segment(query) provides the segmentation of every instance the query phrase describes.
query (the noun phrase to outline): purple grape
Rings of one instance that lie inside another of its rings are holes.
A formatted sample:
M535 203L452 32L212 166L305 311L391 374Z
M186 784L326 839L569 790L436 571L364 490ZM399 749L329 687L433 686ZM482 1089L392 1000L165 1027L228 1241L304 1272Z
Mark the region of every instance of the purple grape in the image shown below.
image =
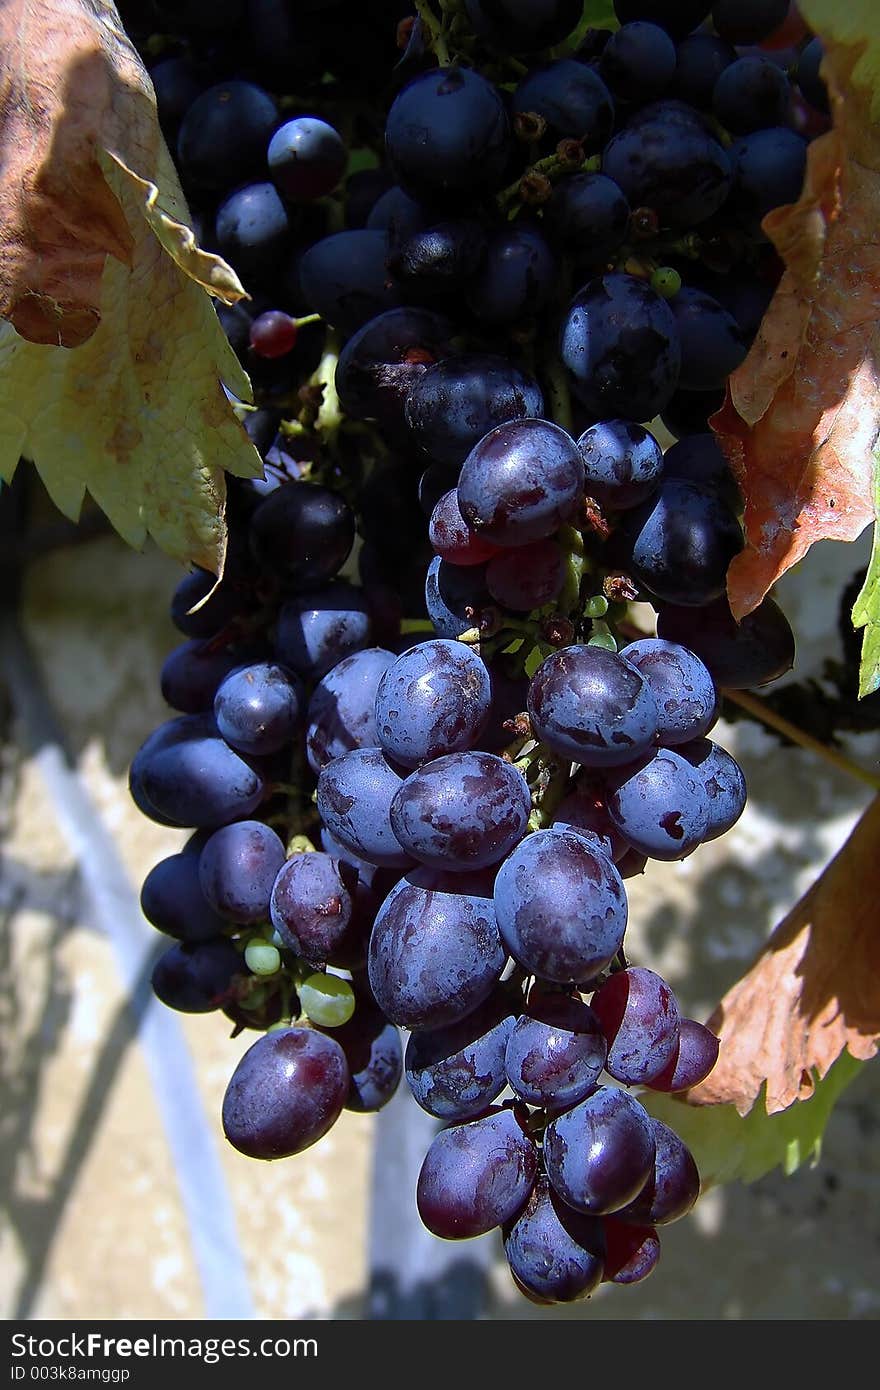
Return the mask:
M709 823L709 802L703 780L679 753L671 749L661 749L653 754L646 754L634 763L606 774L607 804L612 820L634 848L654 859L672 861L686 857L705 837Z
M625 509L641 504L656 490L664 471L664 456L659 444L652 434L642 426L627 420L602 420L581 434L577 442L584 463L586 492L603 506L613 509Z
M696 1086L710 1074L717 1060L719 1052L719 1038L706 1027L693 1019L683 1018L680 1023L679 1044L667 1067L649 1082L650 1089L665 1092L678 1092Z
M199 879L204 896L215 910L229 920L244 923L254 923L268 920L270 894L275 878L285 859L284 845L274 830L260 821L246 820L232 823L217 830L206 842L201 852L199 863Z
M620 651L620 655L640 671L654 699L658 715L657 742L663 746L679 746L701 737L714 723L717 713L717 694L710 674L698 657L685 647L656 638L644 638L631 643Z
M411 1034L405 1052L405 1072L410 1089L421 1108L443 1121L470 1119L484 1112L498 1096L506 1084L505 1051L514 1023L512 1004L499 991L466 1018L444 1028Z
M585 1003L562 995L547 994L529 1004L528 1011L517 1019L506 1048L505 1063L507 1078L515 1094L522 1100L545 1109L562 1111L587 1097L594 1089L605 1063L606 1044L597 1018Z
M261 756L277 752L292 743L300 725L304 696L300 682L293 673L273 663L264 662L235 668L219 683L214 700L214 713L218 729L225 741L238 751L248 755Z
M606 1217L603 1222L606 1240L606 1255L604 1280L622 1285L629 1285L640 1282L653 1272L660 1258L660 1242L654 1227L636 1226L612 1217Z
M561 525L572 518L584 494L584 472L582 458L572 437L558 426L544 419L526 419L505 423L490 431L471 451L464 463L458 485L458 502L465 521L478 534L502 546L519 546L551 536Z
M262 499L254 511L250 524L250 542L255 558L265 570L296 589L310 589L325 583L335 575L347 558L354 540L354 516L343 498L329 489L305 482L291 482L280 487Z
M724 593L730 561L743 549L743 538L740 523L714 492L683 479L669 478L663 481L654 496L637 508L626 513L620 528L630 547L629 569L636 580L663 602L701 607Z
M211 642L196 639L187 641L177 646L164 660L160 677L160 686L163 699L174 709L187 714L195 714L211 710L217 688L232 669L241 664L241 656L224 646L215 649Z
M348 1022L332 1029L332 1037L344 1051L350 1074L350 1083L345 1109L358 1113L375 1113L386 1105L396 1092L403 1072L402 1048L398 1029L386 1020L380 1010L366 1000L358 999L354 1015Z
M405 651L381 677L376 693L375 720L379 740L388 758L407 767L415 767L428 760L470 748L476 742L489 714L491 695L489 674L481 659L460 642L438 639L419 643Z
M733 757L712 741L702 738L679 746L678 751L701 777L708 798L709 824L703 837L705 841L714 839L727 832L737 821L746 807L747 787L742 769Z
M577 1212L565 1205L543 1174L538 1177L525 1207L504 1229L504 1248L507 1261L516 1282L530 1295L544 1302L565 1303L588 1297L601 1282L604 1270L605 1238L602 1220Z
M342 177L347 161L347 151L339 133L327 123L315 117L300 116L283 124L273 135L268 147L267 158L271 176L284 195L295 202L307 202L331 193Z
M463 568L449 563L438 555L430 563L425 582L425 602L429 616L439 638L456 639L475 626L480 610L490 603L491 599L485 584L485 567L481 565Z
M663 604L658 615L658 636L688 647L702 660L720 689L744 689L769 683L790 669L795 659L795 640L789 623L774 600L767 598L738 624L732 615L725 595L700 609Z
M673 992L663 979L653 971L640 967L632 967L614 973L592 997L591 1005L608 1045L606 1069L611 1076L627 1085L646 1085L667 1067L677 1051L679 1039L680 1011Z
M504 607L515 612L529 612L552 602L562 589L565 576L565 558L554 540L540 540L528 545L506 550L490 559L486 568L486 584L492 598Z
M244 1054L230 1080L223 1099L223 1128L228 1141L248 1157L270 1160L289 1156L303 1151L324 1136L339 1117L348 1097L350 1078L345 1055L337 1041L316 1029L293 1027L263 1034Z
M409 1029L436 1029L451 1024L473 1012L491 993L502 972L506 958L497 927L491 889L491 877L485 874L446 874L423 868L408 873L390 892L377 915L370 942L368 968L370 985L377 1002L389 1020Z
M351 867L321 852L295 853L280 866L271 889L270 913L272 923L287 948L314 965L323 965L340 951L350 948L352 934L357 932L354 907L356 872Z
M472 448L493 428L512 419L542 416L544 400L539 384L499 355L469 353L453 355L427 368L412 388L405 405L406 422L416 443L431 459L457 467L461 466Z
M372 635L370 610L364 591L343 581L336 581L322 589L300 594L284 603L279 612L276 630L275 649L279 660L303 677L318 680L341 660L368 645Z
M617 1211L616 1219L650 1227L670 1224L682 1218L692 1209L700 1194L700 1178L696 1163L689 1149L674 1131L654 1117L649 1117L655 1143L654 1170L641 1192L633 1201Z
M310 766L317 775L325 764L353 748L378 746L378 737L375 721L375 697L381 678L395 660L394 654L379 647L372 647L356 652L337 663L316 686L308 706L306 733L306 754Z
M367 862L387 867L407 868L413 862L394 836L390 819L391 802L403 779L386 760L381 748L356 748L335 758L320 771L317 788L317 808L322 820L332 835L347 849Z
M627 902L621 879L610 861L575 832L549 829L528 835L505 861L497 875L494 892L498 927L509 951L524 968L543 979L560 983L589 981L610 963L622 944L627 918Z
M613 1212L626 1205L641 1192L653 1171L655 1147L650 1117L638 1101L622 1090L600 1087L578 1105L553 1119L547 1128L544 1141L544 1157L549 1180L562 1200L578 1211L599 1215Z
M513 93L511 105L514 114L534 113L543 117L548 127L548 141L554 144L565 137L581 141L587 155L603 148L611 132L614 119L614 105L609 91L597 73L587 65L571 58L564 58L533 68L523 79Z
M190 943L200 942L219 936L228 923L209 904L202 891L199 876L199 861L201 850L207 838L207 832L199 832L188 840L182 851L161 860L153 866L145 879L141 890L140 903L143 915L153 926L169 935Z
M263 800L266 788L263 776L230 748L217 734L213 718L205 715L189 715L168 721L153 732L137 752L131 766L130 787L141 810L161 823L173 825L215 827L252 814Z
M232 942L220 937L198 942L175 942L156 960L151 977L152 989L158 999L169 1008L185 1013L207 1013L219 1008L232 998L236 977L248 975L244 962Z
M423 864L453 872L465 872L486 868L502 859L525 834L531 807L530 793L523 775L509 763L494 754L476 751L455 753L430 761L411 774L398 789L391 806L391 825L399 844Z
M498 553L499 548L493 543L481 537L468 526L461 513L458 501L457 489L453 487L443 493L433 506L430 516L429 536L433 549L441 559L455 566L466 567L482 564Z
M514 1110L501 1109L469 1122L448 1127L435 1137L423 1162L417 1185L417 1205L422 1222L432 1233L445 1239L462 1239L480 1235L511 1220L525 1204L537 1176L538 1158L534 1142L525 1134Z
M528 710L534 732L560 757L592 767L607 767L628 763L653 744L656 735L658 716L653 696L641 672L619 655L597 646L574 645L552 653L537 670L529 687Z

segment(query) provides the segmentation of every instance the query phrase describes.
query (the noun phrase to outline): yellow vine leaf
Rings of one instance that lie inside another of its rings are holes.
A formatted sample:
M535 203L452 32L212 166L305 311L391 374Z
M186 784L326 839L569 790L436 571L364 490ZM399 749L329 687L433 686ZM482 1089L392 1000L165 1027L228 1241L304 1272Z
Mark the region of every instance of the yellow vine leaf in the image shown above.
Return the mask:
M230 266L197 246L181 189L158 125L154 94L138 56L122 30L115 7L101 0L7 0L0 4L0 133L5 155L0 177L0 401L0 477L10 481L22 456L33 461L58 509L75 520L87 490L127 542L139 548L149 535L171 555L220 573L225 555L225 471L240 477L260 476L261 463L223 390L250 401L250 385L224 335L210 295L232 304L246 295Z

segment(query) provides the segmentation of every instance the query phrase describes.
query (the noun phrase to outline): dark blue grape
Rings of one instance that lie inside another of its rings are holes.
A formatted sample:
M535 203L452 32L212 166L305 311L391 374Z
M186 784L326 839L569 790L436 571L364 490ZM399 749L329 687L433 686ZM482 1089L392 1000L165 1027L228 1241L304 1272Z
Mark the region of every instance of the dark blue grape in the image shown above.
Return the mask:
M747 793L746 781L742 769L733 757L718 745L704 737L679 746L678 751L697 772L703 782L708 799L709 811L709 823L703 838L707 841L714 839L727 832L737 821L745 808Z
M575 1211L566 1205L554 1191L544 1175L540 1175L523 1210L504 1230L504 1251L516 1283L531 1296L543 1302L568 1303L588 1297L602 1281L606 1245L602 1220Z
M429 227L432 219L432 210L411 196L398 184L393 184L377 200L370 212L366 225L368 230L386 232L389 252L393 255L413 236Z
M387 267L401 281L406 298L420 300L433 299L460 291L481 266L486 254L486 233L480 223L465 217L436 223L414 232L390 252Z
M313 965L322 965L352 945L351 936L358 934L355 920L354 891L357 879L350 866L321 852L295 853L279 866L271 890L270 913L272 923L287 948Z
M564 1110L579 1102L592 1092L603 1069L607 1048L598 1019L586 1004L561 994L549 993L529 1003L528 1011L517 1019L506 1047L505 1062L507 1078L515 1094L528 1103L548 1110Z
M415 767L442 754L456 752L473 746L488 718L491 696L489 673L480 658L459 642L439 639L420 643L404 652L382 676L377 689L375 715L378 739L389 758L408 767Z
M674 95L700 109L708 110L711 106L715 84L721 74L737 57L736 49L725 40L704 30L682 38L677 47L677 61L673 87Z
M749 54L738 59L725 68L717 80L713 94L714 113L720 124L733 134L742 135L767 127L784 125L788 116L791 100L791 87L785 72L763 54Z
M541 50L558 44L572 32L582 15L583 7L580 0L466 0L467 16L475 32L505 53L527 53Z
M200 187L212 190L223 190L265 171L267 146L277 121L277 106L269 93L253 83L237 79L211 87L196 98L184 116L178 135L177 154L184 177Z
M807 102L818 111L827 114L830 108L827 86L820 72L820 65L824 56L824 48L820 37L814 36L800 52L797 69L797 81L802 94Z
M525 546L504 550L489 561L486 568L486 583L491 597L500 605L515 612L529 612L552 602L559 594L565 580L565 558L554 540L541 540Z
M387 266L387 241L384 233L365 230L349 230L335 233L316 242L303 253L299 262L299 283L308 306L347 337L377 315L401 304L401 292Z
M481 565L462 568L436 556L429 565L425 583L425 600L427 611L438 637L446 639L455 639L475 626L475 613L491 602L485 583L485 568Z
M675 1132L662 1122L651 1116L650 1121L655 1144L655 1159L653 1172L639 1195L632 1201L615 1213L618 1220L652 1227L669 1224L682 1218L692 1209L700 1194L700 1179L696 1163L691 1152Z
M214 636L229 624L244 606L245 598L228 575L218 586L216 576L208 571L196 568L184 576L175 588L170 607L170 614L173 624L187 637L193 639L207 639ZM202 605L194 612L189 611L198 604Z
M679 439L692 434L706 432L709 428L709 421L722 407L725 397L725 388L718 388L708 391L698 391L676 390L661 413L661 420L666 428Z
M265 788L264 778L225 743L216 731L213 719L203 715L192 715L170 721L155 731L136 754L131 767L132 792L137 788L138 805L148 815L166 824L213 827L251 815L263 799Z
M721 596L714 603L698 609L663 604L658 615L658 635L668 640L686 645L701 658L719 689L744 689L765 684L776 679L792 667L795 656L795 639L788 621L774 600L768 598L738 623L732 616L726 596Z
M358 999L354 1015L348 1022L332 1030L332 1037L343 1050L349 1068L350 1082L345 1108L356 1113L376 1113L391 1100L397 1089L403 1072L403 1059L400 1036L397 1028L386 1020L380 1010L366 1000Z
M285 584L299 589L312 588L331 579L344 564L354 541L354 516L343 498L329 489L309 483L293 482L279 488L261 501L253 513L250 526L251 547L258 562L271 574L283 580Z
M639 1194L653 1171L655 1146L650 1117L638 1101L621 1090L601 1087L577 1106L552 1120L545 1133L544 1156L549 1180L561 1199L576 1210L598 1215L619 1210Z
M168 655L163 663L160 676L160 687L164 700L173 708L187 714L195 714L211 710L217 688L230 671L240 664L242 656L225 646L215 647L211 641L187 640L178 646Z
M302 676L311 679L319 679L341 660L369 644L372 634L370 611L364 591L341 580L323 588L300 594L284 603L280 610L276 627L275 648L279 661Z
M605 1068L612 1077L626 1085L644 1085L663 1072L677 1052L681 1014L673 992L663 979L653 971L639 967L632 967L613 973L591 999L591 1007L596 1015L608 1046Z
M693 120L673 119L668 107L651 116L647 111L612 139L603 152L602 171L620 186L633 209L650 208L656 213L662 227L687 228L705 221L721 208L730 192L732 177L731 161L721 144L700 125L698 114L694 109Z
M688 481L672 478L663 481L657 493L640 507L627 513L620 531L631 546L629 567L634 578L663 602L701 607L724 593L729 564L743 546L742 531L738 520L725 506L715 493Z
M692 1019L683 1018L680 1023L678 1048L665 1070L653 1078L649 1084L650 1089L665 1092L676 1092L696 1086L710 1074L717 1060L720 1046L718 1037L704 1025Z
M743 361L748 351L747 337L732 315L711 296L698 289L683 286L669 302L677 327L681 349L680 388L702 391L724 386L727 379Z
M643 104L661 95L671 83L676 71L676 48L668 34L657 25L644 21L633 21L614 32L604 48L599 61L599 73L616 98Z
M624 24L637 20L645 20L659 25L674 38L682 38L700 25L707 17L711 8L711 0L614 0L614 11L620 23Z
M658 716L653 696L642 674L619 655L598 646L573 645L553 653L541 664L530 683L527 709L537 737L545 741L558 756L587 766L606 767L630 762L655 741Z
M613 821L633 847L653 859L674 861L685 857L705 838L709 822L709 802L703 781L684 757L672 749L661 749L655 753L645 755L632 765L606 773L608 809Z
M322 679L315 688L308 707L306 733L306 754L311 768L317 774L327 762L354 748L361 747L376 747L379 741L375 721L375 697L381 678L395 660L394 654L381 648L373 647L356 652L337 663Z
M404 409L409 392L428 367L449 354L454 329L448 320L425 309L406 307L388 310L368 322L350 338L340 354L335 376L335 383L341 406L346 414L356 419L375 419L387 428L401 428L404 422Z
M287 212L273 184L259 181L236 190L219 206L215 226L218 249L243 278L268 286L279 273L285 257L292 249L293 233Z
M740 494L727 459L714 433L699 433L686 436L668 448L663 459L663 477L677 477L715 491L731 511L738 511L741 506Z
M471 450L462 468L458 486L458 502L465 521L475 532L501 546L518 546L553 535L561 525L572 518L583 498L584 482L583 462L573 438L562 428L544 419L514 420L493 429Z
M376 917L370 941L368 967L370 985L377 1002L389 1020L412 1030L441 1028L469 1015L492 993L507 960L497 929L490 874L449 874L423 868L411 871L391 890Z
M251 1157L269 1160L298 1154L324 1136L337 1120L347 1100L350 1082L348 1065L339 1042L315 1029L295 1027L266 1033L250 1047L236 1067L225 1092L222 1112L224 1133L234 1148Z
M467 297L469 306L480 322L497 327L515 324L520 320L538 315L547 307L556 287L559 271L555 256L541 232L534 227L517 224L495 233L489 240L483 265L470 284Z
M639 421L652 418L664 408L676 388L680 366L680 346L674 316L667 302L644 281L628 274L616 272L592 279L574 298L562 323L560 350L563 361L571 373L575 390L587 409L604 418L612 416Z
M244 820L220 828L205 842L199 861L199 880L204 897L219 914L232 921L246 923L264 922L268 919L270 895L277 875L285 859L284 845L275 831L260 821Z
M389 867L408 867L412 861L396 840L390 822L391 802L403 779L390 765L379 748L356 748L332 760L320 772L317 789L317 807L322 820L332 835L345 847L368 862Z
M601 265L615 253L625 240L630 223L630 206L620 187L611 179L601 173L576 173L560 180L554 187L552 195L545 206L543 223L549 236L563 248L576 262Z
M391 177L387 170L379 168L366 168L357 170L345 180L345 226L350 229L366 228L367 220L378 200L391 186Z
M622 882L611 861L576 833L555 829L531 834L517 846L498 871L494 892L498 927L510 953L529 972L558 983L589 981L609 964L621 946L627 921L627 904Z
M156 928L185 942L201 942L220 935L227 923L209 904L202 891L199 876L199 857L206 838L205 832L200 832L189 840L182 851L161 860L153 866L144 881L140 897L141 909L146 919Z
M494 754L474 751L453 753L426 763L408 777L396 793L391 808L391 824L398 842L415 858L425 864L455 873L485 868L500 861L524 835L531 807L529 789L520 771Z
M713 681L703 662L686 647L657 638L643 638L624 647L619 655L640 671L654 699L658 715L657 742L663 746L679 746L701 737L713 725L717 711L717 695Z
M172 148L182 120L190 106L206 87L191 59L181 56L173 56L162 59L151 68L149 74L156 97L158 118L167 142Z
M806 165L806 142L798 133L785 127L772 127L751 133L736 142L730 151L734 174L729 204L730 213L748 232L757 237L762 236L761 223L765 215L777 207L796 202L801 193Z
M506 1086L505 1051L514 1023L513 1007L500 991L464 1019L445 1028L411 1034L405 1052L405 1072L410 1089L421 1108L444 1121L470 1119L484 1112Z
M220 1008L230 997L236 975L247 975L246 967L232 943L224 938L195 942L176 942L159 957L152 971L151 984L156 997L169 1008L186 1013L205 1013Z
M609 419L598 422L581 434L577 442L585 467L585 491L603 506L615 509L625 509L638 505L656 490L664 470L663 451L654 436L642 426L628 420Z
M511 104L514 114L531 112L542 116L547 123L549 136L553 144L563 138L572 138L582 142L586 153L590 154L602 148L611 133L614 117L614 108L611 95L599 75L587 65L569 57L538 67L529 72L514 91Z
M304 695L299 681L293 673L275 664L266 662L237 667L224 678L217 689L214 701L214 714L219 732L230 746L247 755L262 756L277 752L291 743L301 723Z
M415 441L430 458L442 463L458 466L463 463L471 449L493 428L509 420L540 416L544 408L544 398L538 383L504 358L489 353L455 354L428 368L416 382L406 400L405 419Z
M716 0L712 7L712 22L717 32L731 43L741 45L760 43L782 24L788 12L790 0Z
M326 122L315 117L301 116L288 121L277 129L268 144L267 159L270 174L283 195L295 202L308 202L331 193L340 181L347 162L347 152L339 133Z
M588 782L585 786L577 786L559 802L554 817L553 828L571 830L593 839L604 854L616 864L624 859L631 847L611 820L605 807Z
M497 89L472 68L435 68L416 77L396 96L387 118L385 134L387 159L399 183L414 197L428 199L466 199L481 196L501 185L510 153L511 139L504 103Z
M484 1233L511 1220L525 1204L538 1173L538 1155L534 1143L525 1133L513 1109L501 1109L475 1120L452 1126L436 1136L423 1162L417 1185L417 1205L422 1222L432 1233L445 1239L470 1238Z

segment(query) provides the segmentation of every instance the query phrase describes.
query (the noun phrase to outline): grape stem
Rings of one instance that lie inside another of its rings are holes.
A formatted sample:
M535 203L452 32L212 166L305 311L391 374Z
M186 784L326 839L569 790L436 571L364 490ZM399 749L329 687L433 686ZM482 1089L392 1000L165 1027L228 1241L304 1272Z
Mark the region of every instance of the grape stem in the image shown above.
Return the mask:
M797 745L815 753L832 765L876 791L880 791L880 776L870 772L836 749L823 743L775 711L764 700L745 690L728 690L723 691L724 698L736 704L757 720L776 730Z
M447 67L450 63L450 58L442 25L438 21L427 0L416 0L415 8L429 37L430 45L434 52L440 67Z
M543 363L543 375L546 383L551 411L551 419L571 435L573 431L573 419L569 387L564 367L554 356Z

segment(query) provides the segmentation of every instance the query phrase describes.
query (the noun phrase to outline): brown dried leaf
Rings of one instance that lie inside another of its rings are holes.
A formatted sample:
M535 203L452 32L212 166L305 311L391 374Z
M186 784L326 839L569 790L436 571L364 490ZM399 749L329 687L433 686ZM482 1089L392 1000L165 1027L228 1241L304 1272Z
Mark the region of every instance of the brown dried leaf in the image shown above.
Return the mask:
M846 1049L854 1059L865 1060L876 1054L880 1040L880 920L877 906L880 877L880 800L878 796L865 812L848 841L773 935L746 975L728 992L708 1024L722 1039L718 1063L706 1081L686 1094L688 1103L703 1106L733 1104L742 1117L751 1111L766 1084L766 1111L771 1115L813 1095L817 1077L821 1080Z
M880 213L880 127L871 124L871 92L850 82L865 45L843 46L828 41L825 69L833 94L834 128L809 146L804 192L798 203L775 210L764 221L765 230L786 260L787 268L751 353L730 380L727 401L712 422L736 472L745 500L746 547L727 573L731 609L738 618L755 608L774 582L819 539L854 540L873 519L872 449L880 431L880 245L876 230Z

